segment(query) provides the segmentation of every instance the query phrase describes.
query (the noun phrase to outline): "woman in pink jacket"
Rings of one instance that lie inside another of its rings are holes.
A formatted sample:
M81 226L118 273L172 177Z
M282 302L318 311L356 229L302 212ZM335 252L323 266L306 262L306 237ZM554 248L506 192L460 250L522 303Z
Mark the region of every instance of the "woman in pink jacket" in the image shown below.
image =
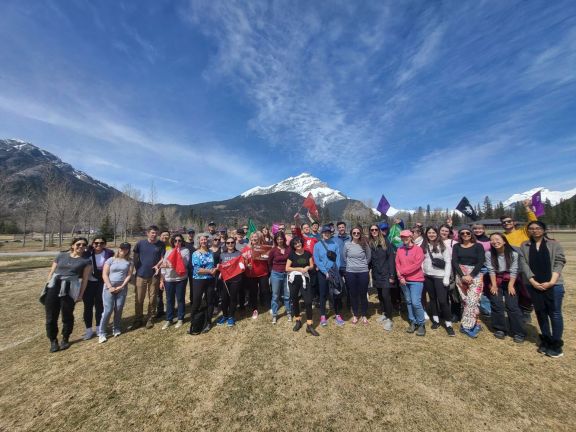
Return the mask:
M421 300L423 287L424 277L422 266L424 259L424 254L422 248L414 244L412 237L412 232L408 230L403 230L400 234L403 245L397 250L395 260L398 279L407 304L408 317L410 322L407 332L412 333L416 332L417 336L425 336L426 332L425 325L425 315Z

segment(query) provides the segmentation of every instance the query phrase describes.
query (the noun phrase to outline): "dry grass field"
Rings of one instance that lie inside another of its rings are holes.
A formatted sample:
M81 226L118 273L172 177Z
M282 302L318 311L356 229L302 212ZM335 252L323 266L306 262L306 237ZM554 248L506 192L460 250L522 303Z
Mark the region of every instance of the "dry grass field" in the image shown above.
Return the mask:
M267 313L256 320L242 319L234 329L216 327L206 335L187 336L187 328L162 330L158 324L151 330L128 331L102 345L95 339L83 342L82 303L76 307L76 325L70 350L50 355L44 330L43 309L37 298L47 272L48 258L0 259L0 431L204 430L290 430L315 431L397 430L444 431L485 430L498 431L574 430L576 423L576 301L572 293L576 284L576 236L560 236L570 264L565 268L566 294L564 306L565 332L565 356L555 360L536 353L536 322L534 316L526 343L520 345L495 339L486 328L475 341L458 333L456 338L448 338L444 330L430 330L424 339L405 333L406 321L396 316L394 332L386 334L371 315L369 327L346 325L343 329L333 326L318 329L322 336L314 338L304 332L294 333L284 317L273 327ZM133 295L131 291L125 312L125 327L133 316Z

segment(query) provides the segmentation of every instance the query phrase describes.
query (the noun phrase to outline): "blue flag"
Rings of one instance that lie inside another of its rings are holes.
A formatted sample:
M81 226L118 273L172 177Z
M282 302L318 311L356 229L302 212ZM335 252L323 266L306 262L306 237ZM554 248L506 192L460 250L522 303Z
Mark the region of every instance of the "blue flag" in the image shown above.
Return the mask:
M386 215L386 214L390 207L390 205L388 201L383 194L382 196L377 207L377 209L382 215Z

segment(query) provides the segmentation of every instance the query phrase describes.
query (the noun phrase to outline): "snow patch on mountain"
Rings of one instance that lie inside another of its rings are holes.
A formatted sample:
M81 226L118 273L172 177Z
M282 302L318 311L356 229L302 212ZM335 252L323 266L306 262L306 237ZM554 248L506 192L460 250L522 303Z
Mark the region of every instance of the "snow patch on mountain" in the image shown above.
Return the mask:
M415 210L411 210L397 209L391 206L388 210L386 214L386 216L395 216L398 212L413 214L415 213ZM382 213L375 208L371 208L372 212L377 216L382 216Z
M241 194L242 198L254 195L264 195L284 191L297 193L304 197L311 193L318 205L323 206L331 202L347 199L348 197L339 191L331 188L324 182L317 178L307 173L303 173L294 177L290 177L272 185L263 187L257 186L246 191Z
M556 205L562 200L566 200L576 195L576 188L564 192L558 191L552 191L546 188L542 187L538 187L527 191L514 194L504 201L503 202L504 207L510 207L515 203L531 197L534 194L540 190L541 194L542 202L545 202L548 198L552 205Z

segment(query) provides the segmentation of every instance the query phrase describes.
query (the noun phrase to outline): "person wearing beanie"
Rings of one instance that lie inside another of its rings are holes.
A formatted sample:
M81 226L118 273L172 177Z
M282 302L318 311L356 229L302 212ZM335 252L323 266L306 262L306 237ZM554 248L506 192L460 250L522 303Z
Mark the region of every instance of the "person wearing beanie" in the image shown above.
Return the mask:
M419 336L425 336L426 332L425 325L425 315L421 300L422 296L424 277L422 266L424 259L424 254L422 248L415 245L412 239L412 232L409 230L404 230L399 234L403 244L396 252L395 262L398 278L407 306L408 317L410 322L409 326L406 331L409 333L415 333Z

